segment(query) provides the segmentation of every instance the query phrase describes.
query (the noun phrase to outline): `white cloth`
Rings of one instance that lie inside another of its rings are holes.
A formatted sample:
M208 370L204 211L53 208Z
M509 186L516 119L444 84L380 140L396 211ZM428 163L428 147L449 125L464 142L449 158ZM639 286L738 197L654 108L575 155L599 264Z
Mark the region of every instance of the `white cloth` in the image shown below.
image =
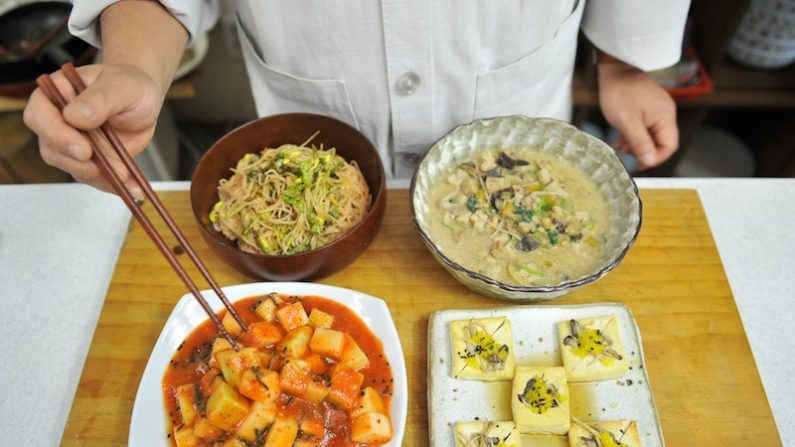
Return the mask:
M409 178L422 154L439 138L455 126L477 118L515 114L569 119L571 111L571 83L579 25L598 48L646 71L670 65L678 61L689 0L572 0L295 0L237 0L238 32L259 116L298 111L331 115L360 129L379 149L389 177ZM162 0L195 39L216 20L218 7L208 0ZM76 0L70 26L73 33L97 45L96 17L111 1Z

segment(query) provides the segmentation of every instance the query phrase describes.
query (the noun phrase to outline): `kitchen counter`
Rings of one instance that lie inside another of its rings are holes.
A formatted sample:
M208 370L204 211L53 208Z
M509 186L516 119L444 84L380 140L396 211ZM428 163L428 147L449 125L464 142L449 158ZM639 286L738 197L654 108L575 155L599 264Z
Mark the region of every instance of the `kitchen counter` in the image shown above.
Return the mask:
M40 185L0 186L0 292L7 311L0 318L0 348L6 357L0 375L0 438L3 445L52 446L59 442L119 251L131 216L119 199L81 185ZM780 337L785 324L795 319L795 307L791 302L795 286L795 179L647 179L637 179L640 188L692 188L698 190L731 287L784 445L795 446L795 390L789 379L795 375L795 345ZM183 182L154 184L160 190L187 189L189 185ZM391 187L406 188L407 182L394 182Z

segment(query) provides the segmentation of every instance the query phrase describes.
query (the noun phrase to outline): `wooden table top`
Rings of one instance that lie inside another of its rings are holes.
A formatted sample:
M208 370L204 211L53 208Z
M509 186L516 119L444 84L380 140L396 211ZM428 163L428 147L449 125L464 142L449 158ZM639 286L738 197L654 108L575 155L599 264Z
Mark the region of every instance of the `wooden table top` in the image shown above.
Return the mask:
M698 195L693 190L641 190L644 205L643 226L636 243L620 266L602 279L556 301L551 304L622 302L629 306L637 320L643 338L647 369L667 446L777 446L782 444L730 289ZM132 223L123 247L92 342L62 440L64 446L126 446L135 393L149 355L168 315L186 289L136 222ZM385 299L390 309L403 344L409 380L409 410L403 446L428 445L426 394L427 325L431 312L451 308L495 308L511 304L479 296L459 284L436 263L413 230L407 190L390 190L384 223L373 245L350 267L318 282L354 289ZM225 266L205 245L194 222L187 192L166 192L159 195L222 286L255 281ZM195 279L200 277L193 267L187 267ZM151 216L151 205L144 206ZM165 226L157 225L163 235Z

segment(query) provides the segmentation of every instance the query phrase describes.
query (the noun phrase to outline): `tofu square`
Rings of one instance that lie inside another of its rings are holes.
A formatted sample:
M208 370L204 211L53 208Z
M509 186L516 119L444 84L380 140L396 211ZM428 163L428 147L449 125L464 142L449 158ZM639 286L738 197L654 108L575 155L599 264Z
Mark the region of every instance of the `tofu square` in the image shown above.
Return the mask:
M565 369L561 367L517 366L515 370L515 376L513 381L511 399L513 419L522 434L564 435L569 431L570 420L569 393Z
M611 421L585 422L591 429L599 433L599 436L603 437L602 445L605 445L605 441L611 437L615 440L620 442L622 446L629 447L641 447L637 424L633 421L621 420L623 421ZM596 435L582 426L580 422L577 421L571 425L569 432L569 441L570 447L592 447L595 443Z
M621 339L618 318L614 315L563 321L558 323L558 328L562 362L570 382L582 382L603 380L622 376L628 372L628 364Z
M511 322L506 318L502 317L450 321L450 330L452 353L452 377L456 378L486 381L510 380L514 376L515 358L513 350Z
M456 424L454 429L455 447L467 447L475 445L483 445L476 442L476 439L491 438L495 438L499 439L499 444L494 444L503 447L522 447L521 436L513 421L486 421L484 422L460 422Z

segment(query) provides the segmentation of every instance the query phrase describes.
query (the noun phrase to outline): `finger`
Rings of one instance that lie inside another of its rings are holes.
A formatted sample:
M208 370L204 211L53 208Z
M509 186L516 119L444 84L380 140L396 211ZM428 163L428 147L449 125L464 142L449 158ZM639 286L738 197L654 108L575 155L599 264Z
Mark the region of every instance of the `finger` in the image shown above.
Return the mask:
M651 131L657 150L657 164L661 163L667 160L679 147L679 133L678 126L675 119L667 119L652 126Z
M105 177L94 160L84 162L75 160L54 149L45 141L40 140L40 150L42 158L45 162L69 173L78 181L95 187L107 192L115 192L110 183ZM109 156L108 160L112 168L127 187L135 198L143 200L144 197L141 189L137 182L130 176L129 172L121 161L114 156Z
M133 88L125 88L124 77L116 76L104 76L100 74L93 83L71 101L64 110L64 120L76 128L88 130L97 128L113 116L132 109L140 99L140 92Z
M613 142L613 147L617 150L618 150L624 153L628 153L629 149L628 145L626 141L623 137L618 137L614 143Z
M60 111L48 100L38 88L31 96L23 114L24 123L42 139L46 141L50 148L70 157L79 162L87 162L91 157L92 152L89 144L85 137L64 121Z
M645 125L639 120L632 120L621 126L617 126L626 141L629 150L638 160L641 169L653 166L657 160L655 144Z

